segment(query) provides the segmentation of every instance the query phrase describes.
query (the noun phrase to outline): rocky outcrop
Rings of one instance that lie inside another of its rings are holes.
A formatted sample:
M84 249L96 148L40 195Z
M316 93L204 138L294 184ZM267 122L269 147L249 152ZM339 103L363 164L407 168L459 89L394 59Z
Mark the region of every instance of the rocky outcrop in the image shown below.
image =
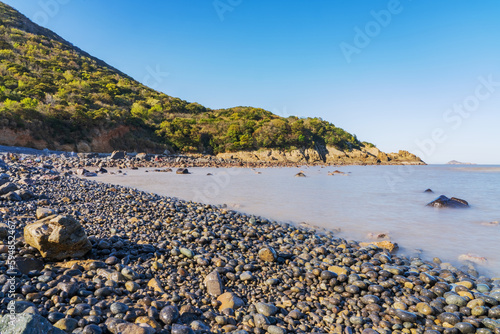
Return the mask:
M391 153L387 154L374 147L364 147L359 150L355 149L347 151L342 151L332 146L327 146L314 149L299 149L288 151L276 149L269 149L254 151L243 151L231 153L221 153L217 155L217 158L232 160L239 160L242 162L258 162L260 161L274 163L322 164L337 165L349 165L353 164L362 165L375 165L379 164L388 165L394 164L399 165L426 165L421 159L413 154L402 150L397 153Z
M81 257L90 251L92 247L90 242L82 225L72 217L59 215L60 216L51 216L26 226L24 230L24 237L27 244L39 250L43 257L52 260L61 260L67 258Z

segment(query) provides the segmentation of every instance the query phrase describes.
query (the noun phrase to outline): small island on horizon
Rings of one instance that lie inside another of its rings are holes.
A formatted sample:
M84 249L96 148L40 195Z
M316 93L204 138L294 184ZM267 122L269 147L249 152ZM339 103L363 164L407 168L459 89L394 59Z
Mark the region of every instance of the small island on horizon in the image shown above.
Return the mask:
M461 162L456 160L452 160L446 163L449 165L476 165L476 163L465 162Z

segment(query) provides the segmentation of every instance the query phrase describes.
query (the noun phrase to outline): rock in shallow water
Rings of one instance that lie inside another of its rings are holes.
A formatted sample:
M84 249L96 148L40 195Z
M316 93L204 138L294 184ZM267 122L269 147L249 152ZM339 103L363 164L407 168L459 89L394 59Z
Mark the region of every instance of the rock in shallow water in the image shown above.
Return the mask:
M468 208L469 206L468 202L464 200L455 197L449 198L443 195L442 195L432 202L427 204L427 206L430 206L438 208Z

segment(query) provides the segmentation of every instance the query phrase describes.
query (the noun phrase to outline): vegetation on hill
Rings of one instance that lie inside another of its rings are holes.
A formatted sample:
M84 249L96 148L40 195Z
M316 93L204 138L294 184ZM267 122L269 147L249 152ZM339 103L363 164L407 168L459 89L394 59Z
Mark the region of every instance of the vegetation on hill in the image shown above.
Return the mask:
M197 103L191 103L156 91L147 87L101 61L80 50L47 29L38 26L7 5L0 2L0 127L18 130L28 130L35 140L43 139L48 142L49 149L53 143L76 145L80 141L91 141L95 129L111 129L124 125L133 129L137 135L130 141L123 140L119 143L133 150L136 143L145 138L150 142L179 151L213 153L270 148L292 149L297 148L312 148L329 144L343 150L372 144L362 143L353 135L319 118L279 117L263 109L248 107L239 107L217 110L211 110Z

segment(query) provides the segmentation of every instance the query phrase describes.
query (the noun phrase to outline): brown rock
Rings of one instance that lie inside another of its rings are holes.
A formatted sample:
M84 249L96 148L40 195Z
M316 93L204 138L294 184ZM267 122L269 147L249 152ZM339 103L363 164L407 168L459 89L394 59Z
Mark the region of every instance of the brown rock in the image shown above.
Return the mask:
M226 292L218 297L217 300L222 303L221 304L219 308L221 311L227 308L231 308L231 309L235 310L245 305L244 301L235 294L231 292Z
M55 212L53 209L47 208L38 207L36 211L36 219L40 220L46 217L51 216L55 214Z
M146 328L135 324L129 323L121 323L123 324L119 324L116 326L117 332L115 333L126 334L150 334L155 333L155 330L151 328Z
M263 247L265 248L261 248L258 253L258 257L262 260L266 262L275 262L277 258L277 254L275 250L271 247Z
M84 268L84 270L90 270L90 267L92 263L97 262L97 260L73 260L69 261L66 261L58 263L57 264L58 267L65 268L70 268L74 266L75 264Z
M60 260L67 258L77 257L81 257L90 251L92 247L90 242L82 225L72 217L59 215L60 216L50 216L44 219L28 225L24 229L24 234L25 242L31 246L39 250L42 256L47 259Z
M338 275L348 275L348 269L340 266L330 266L329 268L328 266L328 270L333 272L337 274Z
M152 318L147 316L138 316L140 317L136 318L135 323L138 324L142 323L147 324L157 331L161 331L162 327L159 323Z
M156 278L152 278L148 283L147 286L153 288L154 291L157 291L161 293L165 293L165 292L161 284L160 280Z
M379 242L361 242L360 245L361 247L365 247L371 245L377 246L377 247L388 250L389 252L393 252L391 251L398 249L398 245L389 241L381 241Z

